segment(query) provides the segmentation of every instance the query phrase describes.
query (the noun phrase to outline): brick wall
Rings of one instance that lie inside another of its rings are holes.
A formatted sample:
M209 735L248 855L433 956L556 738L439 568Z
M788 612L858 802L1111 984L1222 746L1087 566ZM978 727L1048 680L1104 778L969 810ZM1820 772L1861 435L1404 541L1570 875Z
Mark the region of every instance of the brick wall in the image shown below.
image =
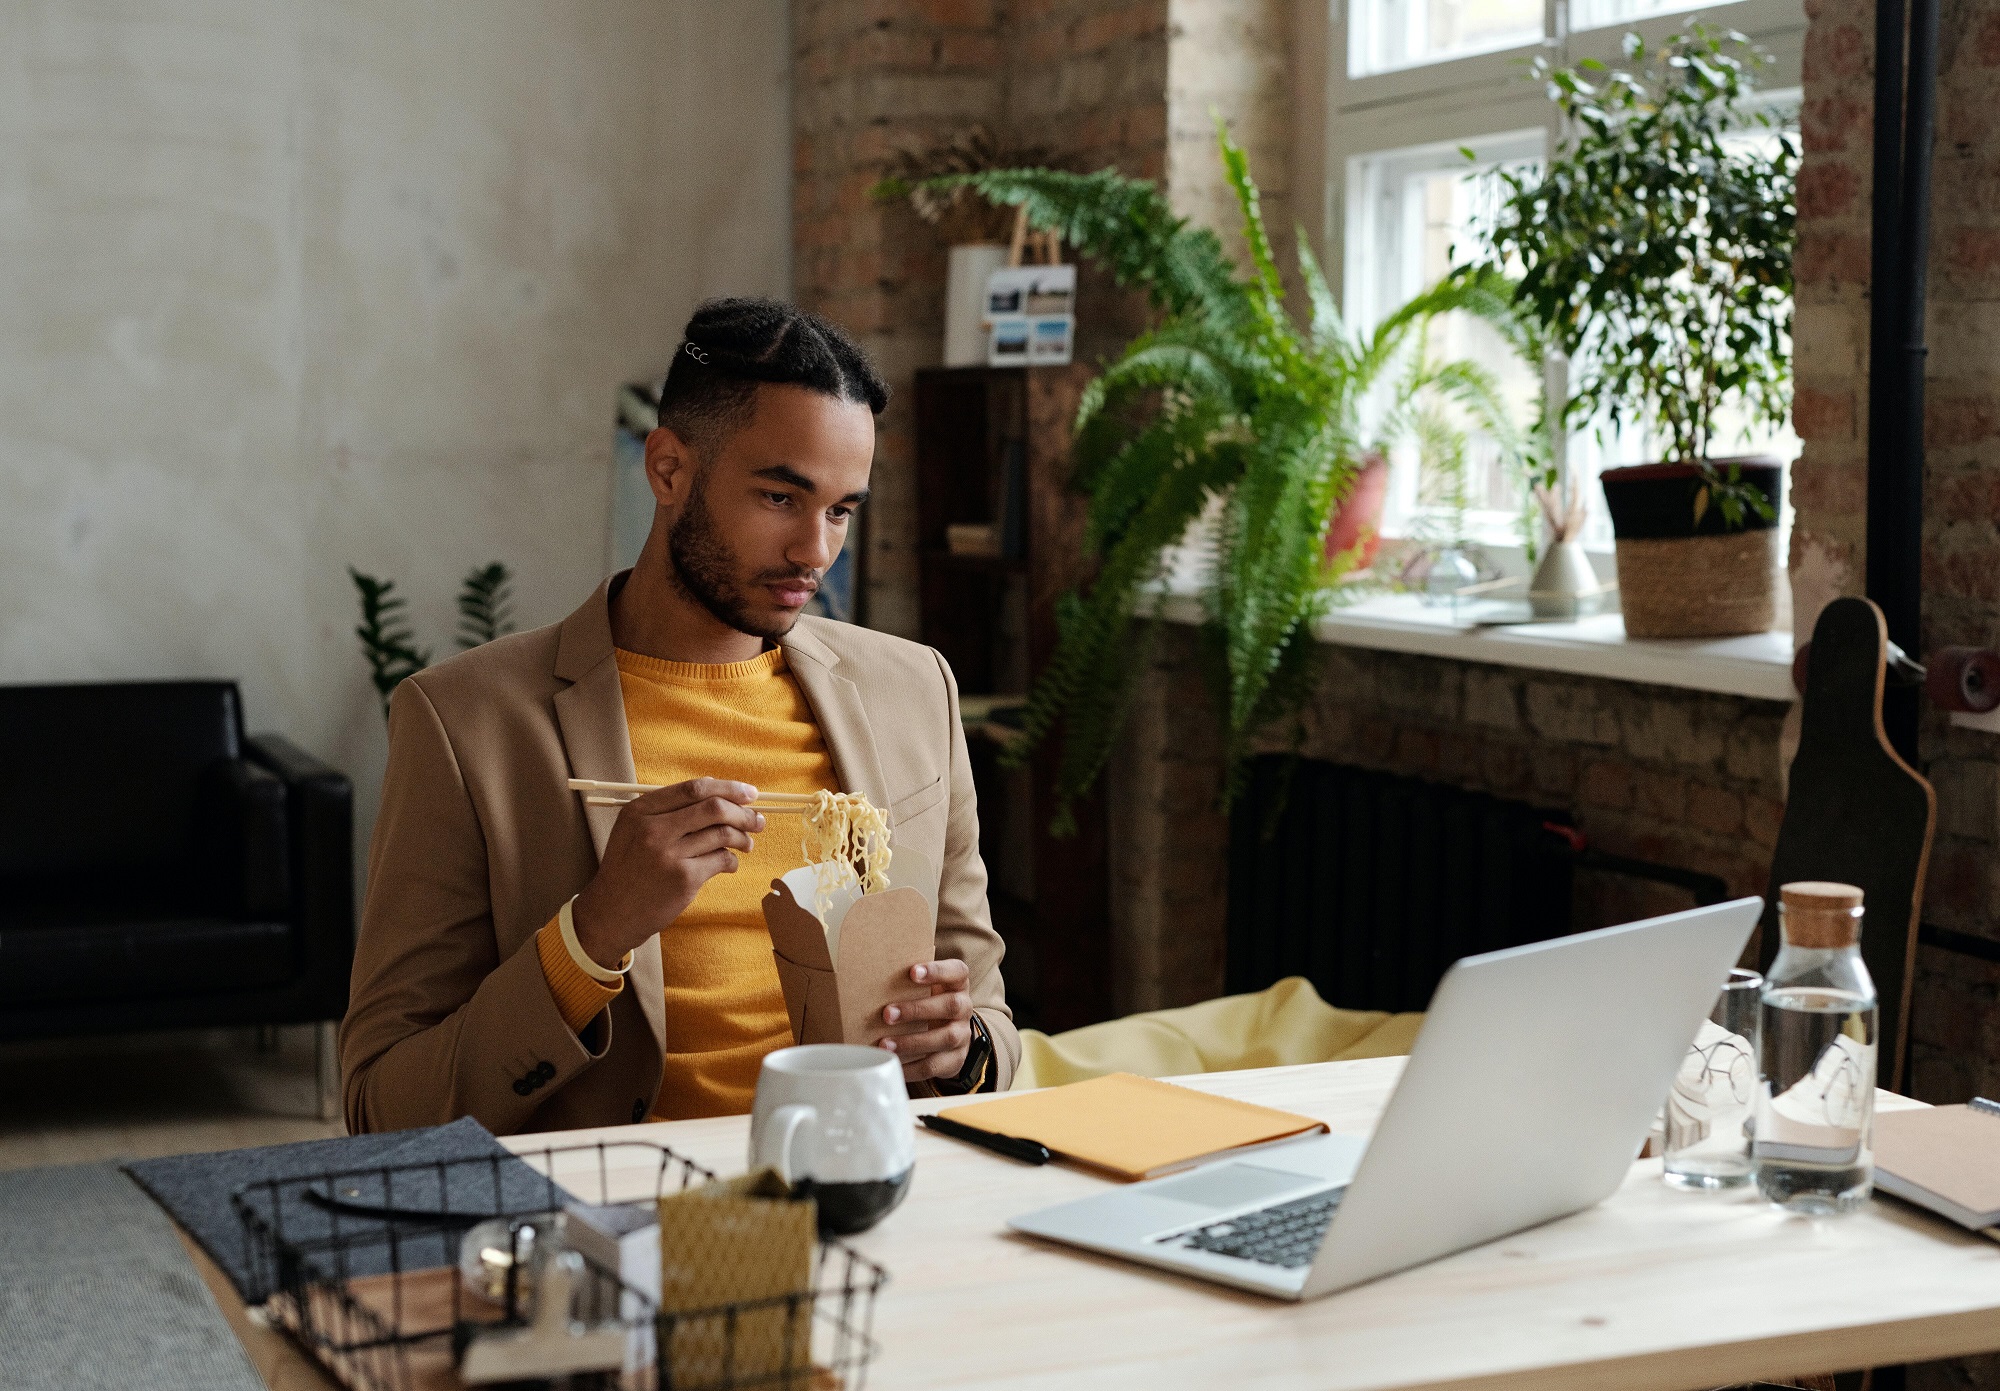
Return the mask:
M2000 644L2000 336L2000 125L1994 102L2000 91L2000 4L1992 0L1945 0L1943 15L1929 284L1924 593L1924 646ZM1924 765L1938 792L1938 829L1924 914L1927 923L1990 941L2000 941L2000 826L1996 826L1996 770L2000 738L1953 728L1932 711L1923 734ZM2000 1091L2000 963L1921 946L1913 1011L1913 1091L1925 1099L1948 1102ZM2000 1359L1988 1359L1981 1385L2000 1385Z
M1165 168L1167 0L798 0L794 12L795 296L855 332L878 361L895 394L881 424L863 562L866 615L872 626L909 635L917 630L910 384L916 369L940 361L946 252L934 233L903 204L875 205L866 194L897 150L922 148L977 124L1012 142L1047 144L1078 169L1115 166L1128 174L1159 178ZM1086 272L1078 298L1086 355L1110 351L1143 324L1143 306Z
M1997 0L1944 0L1928 300L1929 357L1925 435L1924 647L2000 642L2000 260L2000 11ZM1791 560L1802 629L1832 594L1861 592L1864 565L1874 8L1864 0L1814 0L1806 42L1799 211L1796 427L1805 447L1795 471L1796 526ZM1921 740L1923 769L1937 787L1939 817L1923 917L1936 927L2000 941L2000 791L1995 791L2000 739L1951 727L1935 710L1926 710ZM1912 1012L1912 1091L1927 1100L1952 1101L2000 1087L2000 966L1957 952L1921 945Z
M863 564L867 621L905 635L917 630L910 388L913 371L939 361L946 257L937 237L904 206L873 205L866 196L888 157L981 124L1010 143L1047 146L1059 163L1082 171L1107 168L1161 182L1179 211L1208 221L1233 241L1238 220L1215 158L1210 111L1227 116L1250 151L1281 246L1289 243L1289 94L1283 40L1292 0L798 0L794 8L795 296L860 335L897 394L882 422ZM1086 262L1080 274L1078 351L1085 361L1111 354L1147 324L1143 299L1118 291Z
M794 293L797 301L852 330L878 362L895 393L880 426L862 564L865 613L872 626L907 635L917 630L911 379L915 369L939 361L946 254L934 235L905 204L874 204L866 193L898 148L925 146L977 123L998 128L1004 111L1005 71L999 0L797 0L794 6Z
M1737 894L1763 893L1782 808L1779 752L1784 703L1343 647L1328 647L1316 702L1309 708L1304 756L1423 778L1570 812L1593 845L1606 852L1715 873ZM1121 1009L1157 1008L1212 997L1222 989L1226 902L1226 823L1214 808L1220 773L1218 740L1188 628L1170 624L1164 631L1114 772L1116 867L1114 922ZM1690 906L1686 893L1624 877L1580 873L1574 927L1602 926Z
M1169 36L1169 0L1010 0L1007 12L1008 73L1006 115L1009 133L1022 144L1046 146L1060 164L1082 172L1111 168L1128 176L1164 181L1167 175ZM1077 355L1085 361L1109 356L1147 325L1144 298L1121 292L1089 262L1083 262L1079 271Z

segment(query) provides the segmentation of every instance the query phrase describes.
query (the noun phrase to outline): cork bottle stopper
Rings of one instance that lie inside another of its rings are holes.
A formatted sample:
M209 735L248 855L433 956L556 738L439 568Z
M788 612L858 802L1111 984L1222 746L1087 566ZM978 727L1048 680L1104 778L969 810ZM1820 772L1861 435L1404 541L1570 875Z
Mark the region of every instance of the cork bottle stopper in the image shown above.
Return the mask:
M1783 908L1783 935L1788 944L1811 949L1837 949L1856 945L1860 935L1863 892L1856 886L1826 881L1800 881L1781 886L1780 895Z

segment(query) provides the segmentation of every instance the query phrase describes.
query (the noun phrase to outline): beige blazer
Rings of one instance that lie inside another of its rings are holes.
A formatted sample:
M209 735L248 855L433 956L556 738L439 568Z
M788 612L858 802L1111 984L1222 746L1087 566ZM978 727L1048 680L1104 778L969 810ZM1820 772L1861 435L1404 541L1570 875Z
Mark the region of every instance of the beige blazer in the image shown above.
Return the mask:
M564 785L569 777L629 781L635 774L610 626L609 599L619 573L562 623L488 643L406 679L392 695L387 763L341 1045L346 1124L354 1133L439 1124L468 1114L499 1135L643 1121L661 1084L663 1050L676 1022L667 1016L658 941L636 952L626 988L582 1039L565 1025L541 971L534 935L594 874L618 809L588 808ZM971 997L994 1043L999 1087L1007 1087L1021 1052L998 968L1005 950L990 921L971 773L952 674L935 650L857 626L803 616L781 646L819 725L841 785L886 808L895 840L938 867L937 955L968 962Z

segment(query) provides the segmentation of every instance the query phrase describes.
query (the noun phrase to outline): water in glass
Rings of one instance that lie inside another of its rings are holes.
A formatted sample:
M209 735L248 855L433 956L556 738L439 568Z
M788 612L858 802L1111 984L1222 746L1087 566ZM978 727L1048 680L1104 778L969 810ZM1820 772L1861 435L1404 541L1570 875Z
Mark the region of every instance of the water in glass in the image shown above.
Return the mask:
M1872 1187L1872 1122L1877 1063L1877 996L1859 952L1861 894L1850 886L1816 883L1783 886L1781 916L1786 939L1764 983L1760 1012L1760 1085L1752 1151L1756 1181L1763 1196L1795 1212L1827 1214L1850 1210L1867 1198Z
M1675 1078L1666 1103L1664 1119L1664 1175L1668 1184L1691 1189L1725 1188L1747 1183L1751 1176L1749 1127L1757 1094L1757 1043L1761 978L1755 971L1733 969L1708 1020L1704 1021Z

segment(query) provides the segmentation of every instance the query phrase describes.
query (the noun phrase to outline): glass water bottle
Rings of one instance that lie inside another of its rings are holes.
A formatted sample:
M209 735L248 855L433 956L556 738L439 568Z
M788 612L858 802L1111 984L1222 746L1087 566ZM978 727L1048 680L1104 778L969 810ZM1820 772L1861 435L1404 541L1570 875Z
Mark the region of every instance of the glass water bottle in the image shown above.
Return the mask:
M1863 892L1852 885L1800 881L1780 888L1781 949L1766 976L1760 1007L1760 1081L1752 1155L1756 1183L1766 1199L1806 1215L1849 1211L1867 1198L1872 1186L1872 1129L1878 1030L1877 994L1859 951Z

